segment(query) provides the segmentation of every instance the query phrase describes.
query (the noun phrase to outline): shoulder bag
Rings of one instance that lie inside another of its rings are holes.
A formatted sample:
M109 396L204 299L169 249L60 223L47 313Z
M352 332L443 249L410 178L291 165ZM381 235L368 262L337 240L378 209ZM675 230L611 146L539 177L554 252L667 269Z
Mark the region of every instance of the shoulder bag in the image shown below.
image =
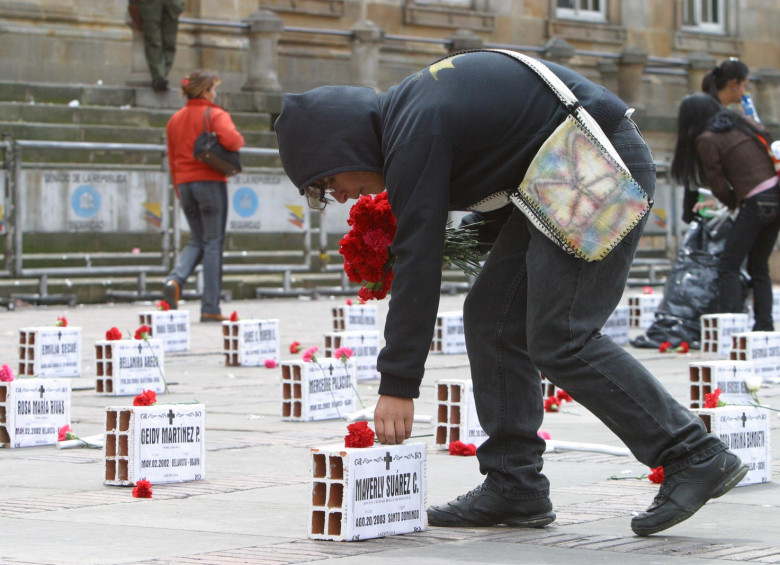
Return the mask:
M194 145L194 152L193 157L197 160L211 167L226 176L232 176L242 171L240 160L239 152L227 150L218 140L210 116L210 112L211 108L207 108L203 118L204 131L197 138Z
M543 144L532 161L520 186L509 194L509 198L539 230L564 250L587 261L600 261L641 221L654 203L632 177L626 166L596 121L580 104L569 88L542 62L513 51L505 50L489 50L513 57L536 72L558 97L568 111L567 117Z

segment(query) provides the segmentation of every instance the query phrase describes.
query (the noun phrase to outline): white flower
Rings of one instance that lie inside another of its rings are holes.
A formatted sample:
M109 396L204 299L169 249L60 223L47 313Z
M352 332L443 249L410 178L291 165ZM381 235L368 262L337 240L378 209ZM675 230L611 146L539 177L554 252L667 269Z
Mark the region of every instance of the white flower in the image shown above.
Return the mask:
M753 393L757 392L761 388L762 382L762 377L759 375L753 374L745 377L745 384L748 390Z

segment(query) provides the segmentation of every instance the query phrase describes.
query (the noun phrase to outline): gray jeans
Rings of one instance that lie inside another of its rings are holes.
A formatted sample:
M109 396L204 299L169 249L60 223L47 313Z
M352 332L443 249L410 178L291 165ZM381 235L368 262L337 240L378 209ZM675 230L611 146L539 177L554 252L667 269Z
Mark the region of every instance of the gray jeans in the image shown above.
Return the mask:
M183 287L187 279L202 260L204 285L201 303L201 314L221 314L220 305L222 270L222 260L228 207L226 183L218 181L198 181L178 185L181 204L190 229L190 238L180 255L175 267L168 275L167 280L175 280Z
M516 209L500 234L464 305L464 327L479 420L489 438L477 451L481 472L487 475L486 487L509 498L532 499L549 495L549 480L542 474L544 443L537 435L544 416L539 371L593 413L622 440L638 460L652 468L662 465L668 475L725 449L725 444L707 432L701 420L677 402L635 358L599 331L621 299L643 225L637 226L604 260L590 263L567 254L529 223ZM610 140L636 179L652 197L655 184L655 168L651 154L633 122L625 117Z

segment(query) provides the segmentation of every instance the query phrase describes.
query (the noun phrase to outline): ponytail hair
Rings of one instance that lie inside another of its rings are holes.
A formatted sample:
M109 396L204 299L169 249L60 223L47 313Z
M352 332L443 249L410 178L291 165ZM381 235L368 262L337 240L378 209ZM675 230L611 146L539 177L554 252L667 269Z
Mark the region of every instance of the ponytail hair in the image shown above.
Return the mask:
M203 98L204 92L221 83L218 73L215 71L200 69L192 72L183 79L181 83L181 89L182 95L189 99Z
M731 79L736 79L740 82L748 78L749 72L747 65L735 57L731 57L716 66L704 76L701 87L702 91L707 94L718 100L718 92L725 88Z

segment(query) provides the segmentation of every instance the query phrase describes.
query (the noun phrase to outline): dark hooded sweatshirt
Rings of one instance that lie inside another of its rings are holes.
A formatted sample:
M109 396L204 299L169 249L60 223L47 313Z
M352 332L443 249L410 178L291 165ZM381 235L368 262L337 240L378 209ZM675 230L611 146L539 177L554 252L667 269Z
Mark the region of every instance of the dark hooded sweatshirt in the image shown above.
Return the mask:
M398 229L391 250L397 256L384 335L386 343L379 356L377 367L381 374L380 395L417 398L438 312L445 230L450 210L469 210L498 192L502 195L519 185L536 151L566 116L565 109L549 88L533 71L510 57L498 53L472 52L449 57L411 76L380 95L369 88L332 86L284 96L283 110L275 125L283 167L299 189L322 177L349 171L382 172ZM610 136L629 108L606 89L559 65L547 63ZM498 205L507 205L504 196Z

